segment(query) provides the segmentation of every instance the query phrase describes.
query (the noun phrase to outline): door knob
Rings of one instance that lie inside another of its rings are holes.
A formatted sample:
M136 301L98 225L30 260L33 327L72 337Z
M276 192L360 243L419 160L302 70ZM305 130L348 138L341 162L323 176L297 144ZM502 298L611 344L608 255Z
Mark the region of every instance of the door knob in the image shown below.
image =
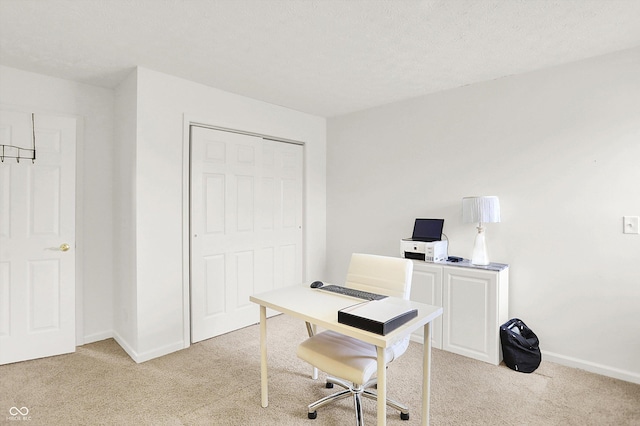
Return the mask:
M66 243L64 243L59 246L59 250L65 252L69 250L70 249L70 245Z

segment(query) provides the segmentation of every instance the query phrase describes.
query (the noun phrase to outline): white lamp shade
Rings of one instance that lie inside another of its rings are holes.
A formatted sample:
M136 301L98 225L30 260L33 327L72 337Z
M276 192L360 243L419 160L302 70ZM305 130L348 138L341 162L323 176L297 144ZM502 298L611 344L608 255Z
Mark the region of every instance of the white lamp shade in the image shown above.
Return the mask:
M500 208L498 196L477 196L475 197L463 197L462 204L463 222L468 223L491 223L500 222Z

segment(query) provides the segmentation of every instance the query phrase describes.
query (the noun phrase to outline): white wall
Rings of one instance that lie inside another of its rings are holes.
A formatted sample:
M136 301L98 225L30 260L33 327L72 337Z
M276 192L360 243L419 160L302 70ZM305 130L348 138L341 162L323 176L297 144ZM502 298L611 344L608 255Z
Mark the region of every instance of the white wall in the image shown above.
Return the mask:
M358 251L399 256L399 239L411 235L414 217L445 217L445 232L450 239L450 254L470 258L475 230L473 224L461 224L461 197L475 195L498 195L502 206L502 223L488 225L487 236L492 261L510 263L510 317L520 317L539 335L544 358L640 383L640 235L622 234L622 215L640 215L640 48L545 70L477 84L328 120L327 137L327 246L328 278L337 282L344 278L350 253Z
M114 91L27 72L0 65L0 102L3 106L24 108L34 112L78 117L79 133L77 152L77 254L78 305L77 343L82 344L103 339L111 336L112 324L112 235L113 228L112 213L112 156Z
M113 313L113 335L117 342L129 353L135 353L138 344L137 333L136 261L136 166L137 116L137 70L134 70L120 83L115 92L114 174L113 189L114 234Z
M78 151L78 292L79 296L78 345L114 336L135 360L142 361L180 349L189 343L183 300L183 127L185 116L210 124L305 142L305 265L307 277L322 277L325 265L326 233L326 119L239 96L145 69L134 70L114 91L0 66L0 103L41 112L79 117L80 133Z
M305 142L305 248L305 259L307 275L312 277L321 276L324 270L326 211L325 199L326 125L325 119L247 98L139 67L137 73L137 88L117 89L117 93L137 90L137 128L135 156L135 222L136 290L137 342L123 342L133 359L142 361L182 348L190 342L186 332L183 284L183 249L183 226L186 220L183 214L183 166L184 130L185 117L212 125L270 135ZM116 309L117 316L124 314Z

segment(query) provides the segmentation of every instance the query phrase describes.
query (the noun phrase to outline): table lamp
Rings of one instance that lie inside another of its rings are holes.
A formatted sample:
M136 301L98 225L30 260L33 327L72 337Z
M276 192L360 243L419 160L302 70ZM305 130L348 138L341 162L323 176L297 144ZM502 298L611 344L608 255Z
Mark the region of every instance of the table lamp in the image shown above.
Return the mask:
M477 229L478 231L475 240L471 263L475 265L488 265L490 262L488 257L483 224L500 222L500 211L499 200L497 196L477 196L473 197L464 197L462 200L463 223L478 223Z

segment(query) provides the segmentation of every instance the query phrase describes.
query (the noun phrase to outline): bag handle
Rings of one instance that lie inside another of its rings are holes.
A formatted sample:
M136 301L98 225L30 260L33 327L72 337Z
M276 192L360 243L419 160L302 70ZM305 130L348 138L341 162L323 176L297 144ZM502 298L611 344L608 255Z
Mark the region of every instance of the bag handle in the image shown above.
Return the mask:
M536 343L539 344L539 340L535 334L527 327L525 323L519 319L515 318L506 324L505 324L503 328L524 347L529 347L527 348L532 349ZM530 330L533 335L535 339L535 343L533 345L529 340L522 335L520 331L521 329L520 325ZM518 331L517 333L512 330L513 327L517 327Z

